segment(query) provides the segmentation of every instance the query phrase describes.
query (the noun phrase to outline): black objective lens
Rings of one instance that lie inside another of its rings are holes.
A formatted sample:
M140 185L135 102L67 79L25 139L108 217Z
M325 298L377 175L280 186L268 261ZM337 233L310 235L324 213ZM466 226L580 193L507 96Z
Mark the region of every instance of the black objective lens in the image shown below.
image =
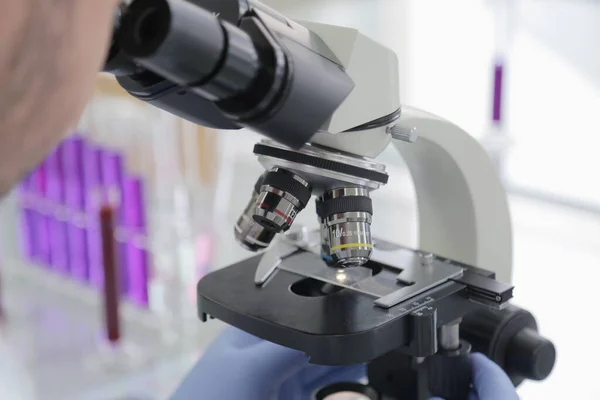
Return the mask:
M279 168L275 168L266 175L261 187L259 196L255 204L253 220L267 229L278 233L287 231L292 225L298 213L304 209L310 199L312 192L312 187L303 179L297 175L289 171Z
M235 237L239 244L248 250L256 252L267 248L275 236L276 232L266 229L262 226L253 220L254 210L266 172L257 180L250 200L244 211L236 223L234 230Z

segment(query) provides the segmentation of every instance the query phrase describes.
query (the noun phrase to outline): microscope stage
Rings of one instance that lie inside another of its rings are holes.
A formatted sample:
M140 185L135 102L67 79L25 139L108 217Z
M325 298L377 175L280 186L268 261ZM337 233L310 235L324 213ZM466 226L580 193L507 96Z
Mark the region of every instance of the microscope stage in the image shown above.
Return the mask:
M329 269L319 256L311 252L300 249L285 259L263 286L255 284L255 272L263 254L206 275L198 284L198 310L203 321L209 315L266 340L305 352L310 358L312 363L326 365L349 365L368 362L382 356L392 350L403 348L410 354L424 357L437 351L436 335L437 328L482 307L501 306L511 297L512 287L495 282L492 273L460 264L463 274L454 274L390 307L377 306L378 296L358 287L334 285L327 279L317 277L313 274L318 268ZM373 261L367 265L373 269L373 276L363 281L379 279L378 287L396 287L399 291L411 286L418 286L420 282L399 283L397 279L416 265L403 268ZM435 262L447 264L445 259L435 257ZM416 255L421 253L408 250ZM301 273L304 268L309 273Z

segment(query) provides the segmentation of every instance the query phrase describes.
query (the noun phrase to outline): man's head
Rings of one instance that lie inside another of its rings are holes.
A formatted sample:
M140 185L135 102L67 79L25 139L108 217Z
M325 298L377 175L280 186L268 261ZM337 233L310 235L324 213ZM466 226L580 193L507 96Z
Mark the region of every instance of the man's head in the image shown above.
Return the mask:
M112 25L112 17L118 0L0 0L2 11L0 15L0 141L0 198L47 155L77 122L93 89L96 75L101 68L108 46Z

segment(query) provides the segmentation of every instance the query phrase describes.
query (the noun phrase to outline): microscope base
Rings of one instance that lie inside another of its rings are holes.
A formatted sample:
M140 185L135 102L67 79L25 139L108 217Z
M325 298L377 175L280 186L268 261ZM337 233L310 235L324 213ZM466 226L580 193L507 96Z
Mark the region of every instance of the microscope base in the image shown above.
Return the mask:
M471 350L483 353L500 365L518 386L524 379L543 380L550 374L555 361L555 351L552 343L538 334L535 320L531 314L507 303L512 296L512 287L496 281L491 272L433 255L419 252L376 239L373 257L359 273L345 269L330 271L310 241L288 240L275 245L267 252L214 272L204 277L197 285L199 315L204 322L211 316L261 338L305 353L313 364L342 366L367 363L368 385L339 383L323 389L316 394L315 400L323 400L337 392L356 392L371 400L425 400L435 395L443 398L460 400L468 398L472 373L468 355ZM260 276L267 270L266 279L256 280L257 270ZM345 275L336 285L335 274Z

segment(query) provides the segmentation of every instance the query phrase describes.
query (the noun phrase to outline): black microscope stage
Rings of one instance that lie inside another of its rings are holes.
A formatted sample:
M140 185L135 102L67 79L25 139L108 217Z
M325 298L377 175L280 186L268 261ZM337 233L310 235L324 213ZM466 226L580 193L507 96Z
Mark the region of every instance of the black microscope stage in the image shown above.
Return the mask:
M266 340L301 351L309 356L312 363L324 365L348 365L369 362L397 349L414 357L427 357L437 352L437 329L478 309L502 308L512 296L512 287L496 281L493 273L478 268L391 244L377 239L372 260L363 268L346 270L328 267L315 249L304 246L285 252L277 267L263 285L255 283L255 274L262 259L277 251L276 247L265 253L208 274L198 284L198 308L201 318L213 317Z

